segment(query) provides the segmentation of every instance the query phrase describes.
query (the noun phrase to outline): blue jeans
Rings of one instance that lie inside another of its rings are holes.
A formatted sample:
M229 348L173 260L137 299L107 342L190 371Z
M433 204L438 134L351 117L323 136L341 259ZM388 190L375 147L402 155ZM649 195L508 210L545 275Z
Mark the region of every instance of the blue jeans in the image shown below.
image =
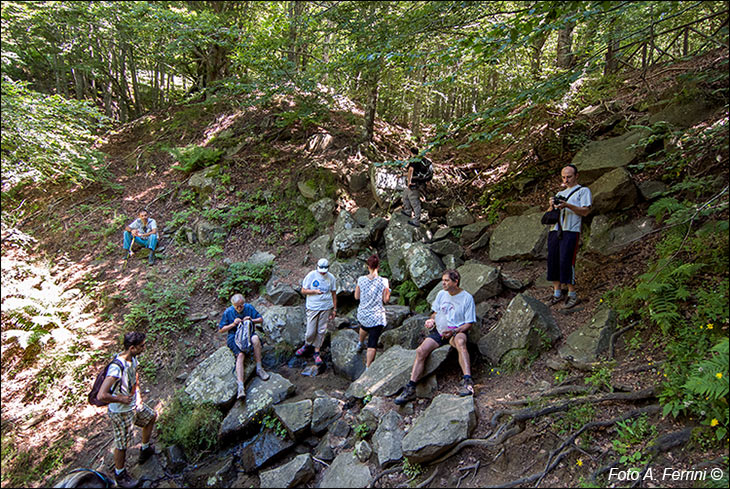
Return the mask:
M148 248L154 251L156 248L158 240L157 234L153 234L146 238L135 237L135 242L143 247ZM132 235L129 231L124 231L124 242L123 246L125 250L129 250L132 243Z

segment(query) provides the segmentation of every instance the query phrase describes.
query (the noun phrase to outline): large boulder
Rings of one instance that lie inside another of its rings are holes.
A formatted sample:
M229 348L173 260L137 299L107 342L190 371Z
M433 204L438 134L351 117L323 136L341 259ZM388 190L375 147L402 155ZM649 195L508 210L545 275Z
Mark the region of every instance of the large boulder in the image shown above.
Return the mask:
M387 328L390 329L399 327L404 321L411 313L409 306L399 305L387 305L383 308L385 308Z
M561 337L561 333L550 311L546 305L536 299L524 294L518 294L510 303L497 325L485 335L481 339L478 344L480 352L494 365L507 369L513 369L521 366L528 360L536 357L539 353L548 349Z
M294 442L286 437L282 438L272 431L267 429L260 432L251 439L243 443L240 450L240 457L241 465L246 472L253 472L273 460L293 446Z
M405 188L406 181L403 170L399 167L370 165L370 183L373 196L379 207L386 208L400 200L402 192Z
M373 445L378 458L379 465L384 468L397 463L403 458L402 443L404 436L404 432L400 427L401 417L395 410L391 410L382 418L373 436Z
M312 400L308 399L304 400L279 404L274 406L274 410L275 414L287 431L290 437L296 440L302 438L308 431L310 426L312 415Z
M320 488L364 488L368 486L372 477L370 470L367 464L361 463L351 450L341 452L334 460L330 466L326 471L319 485Z
M303 301L303 299L299 292L290 285L285 283L279 283L271 278L266 286L266 298L275 305L288 306L299 304Z
M538 213L507 217L495 228L489 240L489 258L493 261L530 259L541 259L547 257L547 241L548 227L541 223L542 214Z
M446 218L447 222L447 226L451 228L465 226L474 223L474 219L467 209L464 206L458 205L448 211Z
M380 337L380 344L381 342L385 351L395 345L399 345L404 348L409 349L415 349L419 346L425 335L424 323L431 316L424 314L418 314L405 320L401 326L386 330Z
M502 289L502 285L500 279L500 273L498 269L474 260L470 260L457 269L461 277L460 287L468 292L473 296L475 303L480 303L501 293ZM430 303L434 302L431 299Z
M336 206L334 200L330 198L323 198L311 204L309 208L314 218L321 226L326 227L333 223L334 217L334 211Z
M317 436L327 430L333 421L337 420L342 415L343 401L327 396L318 397L313 401L311 427L311 431Z
M329 271L336 277L336 293L338 296L353 296L358 278L363 275L367 274L367 268L366 263L358 258L352 258L345 261L338 261L331 263Z
M414 243L406 243L401 248L404 256L407 269L411 279L418 288L428 288L441 279L442 272L444 269L443 264L439 258L423 243L418 242Z
M361 355L357 353L358 335L355 331L348 329L343 329L333 334L330 349L332 357L332 362L336 373L352 381L359 377L365 369L365 366Z
M187 185L205 199L213 193L217 185L216 178L220 171L220 165L216 164L193 173L188 180Z
M274 405L294 394L296 387L285 378L278 374L272 372L268 381L263 381L257 377L252 380L247 389L245 398L236 402L224 419L220 427L218 437L222 444L233 440L239 435L245 436L258 428L258 417L270 409Z
M638 142L649 135L648 129L642 128L637 128L622 135L604 140L590 142L576 153L572 162L578 169L579 175L578 179L581 184L588 185L608 172L614 169L627 166L635 161L645 149Z
M300 180L297 182L297 186L302 196L307 199L311 201L316 199L318 195L318 190L314 184L310 181L304 181Z
M402 448L404 456L412 463L424 463L435 459L465 439L467 439L476 426L476 414L473 396L461 397L449 394L441 394L435 398L427 409L415 420L413 425L402 441Z
M228 346L222 346L195 368L185 381L185 392L195 404L210 403L222 408L231 405L237 393L237 382L235 376L235 358ZM254 370L255 365L249 360L246 379Z
M469 245L475 242L482 235L489 225L489 223L485 221L477 221L462 228L462 232L460 238L460 243L463 245Z
M306 330L306 321L305 304L294 306L279 306L277 305L266 308L261 314L263 318L263 323L262 328L273 344L283 341L291 345L295 345L301 342L304 337Z
M638 195L636 187L628 171L623 168L618 168L607 173L596 180L591 186L591 190L593 199L592 212L596 214L603 214L615 210L621 210L632 207L636 204Z
M328 258L331 254L331 249L332 237L328 234L324 234L315 239L309 244L310 254L315 262L322 258Z
M363 228L357 228L355 229L345 229L336 234L332 242L332 253L338 258L347 258L358 254L359 252L368 248L370 244L370 230Z
M220 243L225 239L227 233L225 229L220 225L212 221L202 218L197 221L195 228L195 234L199 243L203 246L207 246Z
M718 107L702 97L693 97L688 100L671 103L658 112L650 116L649 120L649 124L654 124L660 121L664 121L669 123L674 127L683 129L688 128L701 121L708 119Z
M608 308L601 308L590 322L582 326L567 337L564 344L558 351L559 355L567 361L582 364L597 362L599 355L608 349L611 336L615 331L617 321L615 312Z
M389 266L390 265L392 281L396 284L405 281L408 277L408 271L405 256L402 250L403 246L407 243L412 243L419 240L423 237L420 230L411 225L407 224L408 219L400 213L394 214L384 232L384 237Z
M360 227L352 215L349 211L343 209L339 213L334 225L333 233L336 237L336 235L343 231L348 230L356 229Z
M310 454L302 454L297 456L289 462L281 466L266 471L262 471L259 475L261 488L286 488L303 487L315 474L313 461Z
M449 255L453 255L459 258L462 258L464 254L464 251L462 247L456 243L448 239L442 239L431 244L430 248L435 254L440 256Z
M377 396L391 396L398 392L409 379L411 371L416 354L416 350L407 350L399 346L394 346L377 356L369 368L355 381L348 388L345 395L349 398L357 398L361 399L368 395ZM423 377L427 376L443 363L451 347L447 344L431 352L424 368Z
M605 215L600 215L593 218L590 228L590 232L586 247L589 251L607 256L621 251L633 243L639 241L645 236L651 233L655 228L655 223L653 218L645 216L637 218L626 224L617 226L612 223L612 218Z
M389 223L383 218L379 216L375 216L369 220L365 227L368 231L371 243L376 246L380 242L383 237L384 231Z

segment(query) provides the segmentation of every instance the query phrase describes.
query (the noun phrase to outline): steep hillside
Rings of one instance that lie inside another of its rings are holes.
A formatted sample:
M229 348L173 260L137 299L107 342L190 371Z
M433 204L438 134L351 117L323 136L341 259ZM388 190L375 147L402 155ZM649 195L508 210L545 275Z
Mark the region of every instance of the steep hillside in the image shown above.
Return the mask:
M398 207L378 208L369 184L372 165L407 159L411 143L406 129L378 121L373 145L358 143L362 109L338 96L325 101L304 94L252 105L231 100L180 106L148 115L108 133L98 147L107 154L106 180L83 188L24 188L8 203L18 210L16 226L2 229L2 487L49 485L67 470L83 465L110 472L112 436L102 410L88 406L84 397L97 370L119 346L122 332L142 328L151 336L141 360L144 396L160 412L174 412L176 395L193 369L225 343L215 327L232 291L245 291L249 301L264 309L273 306L265 293L270 284L297 286L316 261L309 244L330 229L337 212L368 208L372 216L395 221ZM514 135L484 142L472 136L490 132L489 122L462 128L441 145L426 145L437 169L425 207L428 216L422 241L430 245L452 207L463 204L476 221L484 221L487 236L509 217L526 216L559 190L559 173L590 141L608 141L643 125L650 129L629 169L634 186L660 180L672 201L652 210L657 226L615 253L597 253L593 236L582 248L576 265L581 306L572 311L551 312L564 338L514 372L490 363L475 345L472 350L477 425L453 456L433 467L400 466L378 480L379 487L393 487L434 474L431 487L535 486L613 486L609 471L653 468L658 487L686 487L687 481L662 479L657 475L667 467L680 470L722 467L727 482L727 441L693 411L663 416L659 405L670 397L661 386L677 356L656 333L671 331L635 305L655 299L625 291L648 282L647 270L663 278L662 252L673 243L660 232L684 218L665 219L684 204L696 206L690 224L675 256L694 256L710 264L679 289L694 287L700 280L716 285L717 294L701 293L676 298L683 308L671 311L687 322L698 320L689 309L704 310L706 343L727 335L727 270L727 240L712 231L727 222L728 129L727 54L719 52L598 87L587 82L563 108L539 107L509 121L502 130ZM227 487L260 486L260 472L244 474L237 446L217 446L215 430L206 431L184 470L174 471L165 458L146 474L158 488L198 485L217 477L213 485ZM466 243L464 258L492 266L518 283L483 302L480 329L483 336L496 328L512 300L520 293L544 302L550 295L543 256L490 260L490 247ZM318 388L347 403L343 420L356 428L363 403L344 398L350 382L330 369L315 377L301 376L302 366L286 363L296 345L270 342L265 349L270 368L298 386L294 400L315 398ZM617 332L598 364L567 364L557 352L569 335L592 321L605 301L617 310ZM145 251L138 252L125 267L121 245L122 228L144 206L163 228L157 264L148 267ZM653 115L701 96L709 108L680 131L654 122ZM630 205L607 212L613 225L644 217L658 199L639 197ZM455 357L450 357L435 377L438 393L454 393L461 374ZM430 290L414 290L404 286L395 291L413 310L421 309ZM329 223L318 222L309 207L323 197L334 201ZM431 402L421 398L399 412L409 428ZM274 266L244 270L235 266L262 252L274 256ZM375 241L353 255L388 252L384 243ZM338 325L357 304L344 293ZM312 487L320 483L330 465L316 462ZM317 439L298 443L296 452L315 451ZM334 451L346 451L356 440L354 433ZM381 468L370 459L373 478ZM707 241L699 240L710 222ZM458 242L461 228L449 235Z

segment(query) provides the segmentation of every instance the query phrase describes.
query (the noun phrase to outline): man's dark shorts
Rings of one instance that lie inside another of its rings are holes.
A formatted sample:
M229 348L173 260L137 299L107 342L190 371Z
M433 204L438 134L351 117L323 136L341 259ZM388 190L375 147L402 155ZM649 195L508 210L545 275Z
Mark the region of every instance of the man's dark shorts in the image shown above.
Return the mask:
M449 339L443 339L438 331L434 329L427 337L433 340L437 343L439 347L449 344Z
M253 341L250 341L248 346L243 350L239 349L235 342L235 335L229 335L227 339L227 346L229 347L236 357L241 353L246 354L250 354L253 350ZM251 340L259 335L255 334L251 336Z

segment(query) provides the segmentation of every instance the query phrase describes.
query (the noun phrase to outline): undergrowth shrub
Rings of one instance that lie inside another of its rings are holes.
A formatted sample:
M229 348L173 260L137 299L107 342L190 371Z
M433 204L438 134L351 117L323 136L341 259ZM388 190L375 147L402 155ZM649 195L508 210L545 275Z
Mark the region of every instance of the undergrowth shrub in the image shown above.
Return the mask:
M223 278L221 283L217 288L219 298L224 301L228 301L236 293L240 293L247 296L258 291L259 287L269 279L273 266L273 262L263 263L235 262L222 271ZM221 268L214 270L215 275L221 275Z
M124 315L124 330L129 331L142 331L147 333L153 341L160 338L164 340L186 329L190 323L185 318L189 308L188 302L193 286L185 280L178 280L164 281L152 274L142 291L140 299L130 306L129 313Z
M171 168L185 172L190 172L210 166L218 162L224 151L219 149L209 148L192 144L184 147L171 148L166 151L172 156L180 163Z
M167 445L179 445L189 457L197 458L201 456L204 451L216 448L217 438L214 434L218 432L223 418L222 412L211 403L196 404L182 391L178 391L170 403L161 414L158 422L160 439Z

